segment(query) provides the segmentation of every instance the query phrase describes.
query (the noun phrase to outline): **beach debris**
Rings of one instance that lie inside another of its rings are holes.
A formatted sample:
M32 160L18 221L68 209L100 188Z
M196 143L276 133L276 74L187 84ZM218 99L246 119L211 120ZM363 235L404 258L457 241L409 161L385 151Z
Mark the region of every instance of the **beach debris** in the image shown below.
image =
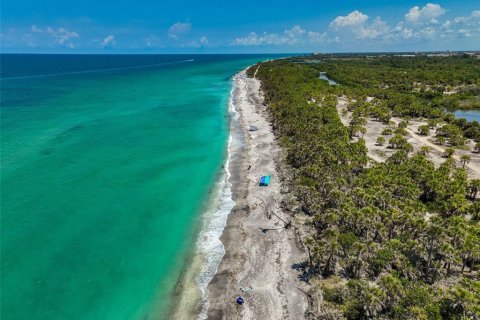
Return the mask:
M261 176L259 186L268 186L270 182L271 177L269 176Z
M260 229L262 233L267 233L268 231L275 230L280 230L284 228L258 228Z
M251 125L249 131L256 131L259 129L255 126Z
M238 296L236 300L236 303L240 305L243 305L244 303L244 299L240 296Z
M285 229L288 229L292 227L292 221L290 220L286 221L279 216L274 212L271 213L285 224L284 225Z
M272 214L269 209L268 211L267 209L266 215L269 220L272 218Z
M243 292L248 292L254 289L252 288L254 287L248 286L250 287L242 288L241 286L240 290Z

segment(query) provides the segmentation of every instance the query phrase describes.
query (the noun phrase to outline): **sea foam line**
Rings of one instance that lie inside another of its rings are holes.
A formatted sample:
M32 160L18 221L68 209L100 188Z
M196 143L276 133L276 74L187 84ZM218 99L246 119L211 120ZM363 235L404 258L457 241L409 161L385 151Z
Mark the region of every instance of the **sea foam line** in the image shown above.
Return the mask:
M207 319L207 314L209 306L207 286L216 274L219 265L225 253L225 249L220 239L227 222L228 216L235 204L232 198L232 185L229 180L231 176L229 166L232 153L237 146L238 141L235 140L231 129L228 141L227 157L223 172L216 188L217 193L214 201L204 216L202 230L199 235L197 243L197 251L203 258L202 268L195 280L201 292L201 303L202 309L197 319ZM234 103L234 98L235 86L237 79L237 75L233 77L229 101L229 112L230 116L233 121L238 121L239 116Z

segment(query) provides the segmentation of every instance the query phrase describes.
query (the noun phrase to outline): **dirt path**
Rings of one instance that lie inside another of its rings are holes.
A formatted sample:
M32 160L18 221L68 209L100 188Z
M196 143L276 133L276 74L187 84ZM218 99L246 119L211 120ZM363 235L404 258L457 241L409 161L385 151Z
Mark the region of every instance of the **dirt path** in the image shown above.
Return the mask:
M257 73L260 68L260 66L258 66L254 73L253 78L257 79L256 78Z
M433 161L437 167L446 160L443 156L445 152L445 148L436 144L431 141L432 137L421 136L416 131L419 126L425 124L421 119L413 119L410 124L406 129L409 142L412 143L416 151L419 151L422 146L428 146L433 151L428 155L429 159ZM376 145L377 138L387 126L377 121L367 118L367 122L366 126L367 131L364 137L368 150L368 157L377 162L383 162L396 151L395 150ZM467 170L469 177L475 179L480 177L480 162L477 155L464 150L457 150L453 157L458 163L462 164L461 158L462 154L467 154L471 155L471 162L465 165ZM342 115L342 111L348 106L349 100L345 97L338 97L337 109L342 122L345 126L349 126L351 114L350 112L346 115ZM397 125L403 120L394 116L391 120ZM469 148L474 148L470 142Z
M440 146L433 143L426 138L419 135L412 130L407 127L405 130L409 133L411 137L418 141L422 144L434 149L442 153L445 153L445 149ZM472 164L467 164L466 167L476 174L480 176L480 168ZM395 118L390 119L397 124L403 120L396 118ZM461 162L460 156L454 155L453 154L453 158L458 161Z

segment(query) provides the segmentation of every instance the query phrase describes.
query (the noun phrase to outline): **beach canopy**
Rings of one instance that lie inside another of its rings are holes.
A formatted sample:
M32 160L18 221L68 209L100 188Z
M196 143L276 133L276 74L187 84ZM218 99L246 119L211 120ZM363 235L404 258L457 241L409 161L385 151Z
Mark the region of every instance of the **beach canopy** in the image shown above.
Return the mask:
M259 185L262 186L268 186L270 182L270 176L261 176Z

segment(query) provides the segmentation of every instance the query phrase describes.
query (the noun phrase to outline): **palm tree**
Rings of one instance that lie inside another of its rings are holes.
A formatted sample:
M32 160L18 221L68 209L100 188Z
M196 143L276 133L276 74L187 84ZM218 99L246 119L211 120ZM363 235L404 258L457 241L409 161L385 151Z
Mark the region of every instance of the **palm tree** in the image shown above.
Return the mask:
M385 309L387 296L385 292L381 289L377 287L370 286L366 281L358 280L360 281L350 280L347 284L349 294L348 300L354 303L346 303L351 307L355 308L359 315L358 319L376 319L382 312Z
M392 135L393 132L391 128L387 128L383 130L381 134L384 135Z
M470 162L471 160L471 156L467 155L462 155L460 159L461 160L463 164L463 168L465 168L466 164Z
M455 149L451 148L446 148L444 153L444 157L446 158L450 158L454 155L455 151Z
M386 295L385 292L378 288L369 288L365 294L363 302L365 312L367 319L371 319L378 318L385 306Z
M403 147L402 145L402 149L406 151L408 153L412 152L414 149L413 145L412 144L407 142Z
M426 264L426 275L429 276L436 271L433 261L439 248L444 240L444 228L440 224L439 218L431 221L427 228L425 236L426 236L425 243L425 247L427 251Z
M376 144L380 146L383 146L385 142L386 138L385 140L385 137L381 136L379 136L376 141Z
M472 200L476 198L477 194L480 190L480 179L474 179L470 181L468 188L469 196Z
M367 131L368 130L364 127L360 127L360 133L362 134L362 138L363 138Z
M422 146L420 149L420 154L424 155L425 156L429 154L431 150L430 147L426 146Z
M444 145L446 141L445 137L441 136L438 136L436 139L437 143L440 145Z
M398 134L395 134L389 141L391 148L399 148L399 149L407 143L407 140L402 136Z
M309 237L305 239L304 243L307 249L309 261L309 266L312 268L314 264L313 263L313 258L311 253L311 249L313 246L315 242L313 238Z
M419 126L418 130L419 134L423 135L425 136L429 134L430 128L428 125L421 125L423 126Z
M479 142L475 144L474 150L476 153L480 153L480 142Z
M387 308L391 309L394 305L397 300L404 296L405 292L405 288L404 288L400 279L390 274L388 274L380 279L380 286L385 292L387 297L386 302Z
M477 315L479 310L478 304L480 300L478 297L479 292L473 283L467 280L463 280L463 283L452 288L449 292L449 298L448 298L450 306L449 307L453 309L454 314L460 312L462 316L461 319L478 319Z

